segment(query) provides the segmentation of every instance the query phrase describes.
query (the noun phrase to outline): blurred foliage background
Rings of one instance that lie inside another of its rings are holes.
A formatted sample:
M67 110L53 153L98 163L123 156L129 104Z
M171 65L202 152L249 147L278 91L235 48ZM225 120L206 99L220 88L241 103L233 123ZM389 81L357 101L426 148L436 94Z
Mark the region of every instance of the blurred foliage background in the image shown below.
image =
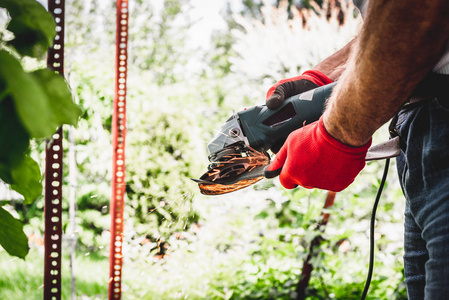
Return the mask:
M298 75L338 49L354 37L362 21L351 3L330 1L219 1L176 0L153 1L131 0L130 4L129 65L128 75L127 187L123 279L123 299L295 299L297 282L312 239L321 233L323 240L312 262L315 268L307 293L309 299L359 299L365 282L369 253L369 222L371 209L383 170L383 162L370 162L350 188L338 194L334 206L329 209L330 220L324 231L316 230L326 195L323 191L302 189L284 190L277 180L265 180L253 187L227 195L210 197L200 195L196 185L190 178L198 178L206 169L208 163L205 149L208 142L233 111L264 102L266 90L279 79ZM108 277L109 207L112 148L110 144L114 68L115 9L113 1L89 0L66 0L66 76L77 104L82 110L82 117L74 131L76 162L77 227L74 233L68 229L68 202L64 201L65 245L69 238L77 237L77 258L74 266L78 299L106 299ZM402 262L403 199L393 166L378 210L374 277L368 299L406 299ZM0 299L40 299L42 295L43 257L43 197L26 207L20 198L10 197L4 207L22 220L32 250L25 260L17 260L0 251L0 262L5 275L0 278ZM63 299L70 294L68 253L63 258ZM43 167L42 143L34 142L33 154ZM382 129L374 137L377 143L387 138L387 129ZM69 187L64 185L64 196Z

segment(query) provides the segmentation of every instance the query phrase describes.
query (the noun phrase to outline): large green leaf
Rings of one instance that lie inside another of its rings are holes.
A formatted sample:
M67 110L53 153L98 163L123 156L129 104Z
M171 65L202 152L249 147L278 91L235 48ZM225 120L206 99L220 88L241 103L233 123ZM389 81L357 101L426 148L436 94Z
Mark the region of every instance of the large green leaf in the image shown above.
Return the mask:
M75 105L72 99L72 95L68 85L64 78L53 71L49 69L42 69L32 73L48 97L49 103L49 108L52 112L52 114L58 124L67 124L76 125L81 114L81 110Z
M28 253L29 249L27 237L23 231L23 226L21 222L15 218L8 212L2 207L0 207L0 245L11 255L16 256L20 258L24 258Z
M30 156L25 156L21 163L11 169L11 177L14 183L10 184L11 188L21 194L24 198L24 202L27 204L31 204L35 200L42 194L42 190L41 175L39 166L37 162L33 160Z
M0 76L6 83L6 87L10 94L13 98L17 112L24 126L33 138L47 137L54 133L58 125L51 116L47 106L48 101L46 94L32 75L24 71L19 61L15 59L12 55L4 51L0 51Z
M0 162L0 177L4 182L9 184L11 188L21 194L24 198L24 203L29 204L33 203L38 197L42 195L42 178L39 166L37 162L33 160L29 155L25 155L19 164L12 166L10 166L4 163Z
M80 110L76 106L71 99L69 87L63 78L59 75L49 70L43 70L32 73L28 73L24 71L19 61L5 51L0 51L0 79L6 82L6 88L12 97L19 117L22 123L31 137L40 138L49 136L55 132L58 126L64 123L69 124L76 125L77 118L80 114Z
M7 29L14 33L15 37L10 43L13 45L20 54L35 57L41 57L53 43L53 40L56 33L55 28L55 22L53 18L37 0L2 0L0 3L0 7L6 8L11 16L11 20Z

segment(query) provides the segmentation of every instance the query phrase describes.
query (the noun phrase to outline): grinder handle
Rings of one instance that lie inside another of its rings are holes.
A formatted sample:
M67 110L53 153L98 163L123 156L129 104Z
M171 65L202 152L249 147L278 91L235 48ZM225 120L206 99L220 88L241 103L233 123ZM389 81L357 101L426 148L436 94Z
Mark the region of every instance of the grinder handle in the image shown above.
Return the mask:
M335 82L291 97L284 100L283 104L278 108L274 110L269 109L265 105L252 107L238 113L241 127L248 140L249 146L259 151L265 151L272 148L275 145L283 144L290 133L295 130L307 124L313 123L319 119L323 113L326 100L329 98L336 83Z

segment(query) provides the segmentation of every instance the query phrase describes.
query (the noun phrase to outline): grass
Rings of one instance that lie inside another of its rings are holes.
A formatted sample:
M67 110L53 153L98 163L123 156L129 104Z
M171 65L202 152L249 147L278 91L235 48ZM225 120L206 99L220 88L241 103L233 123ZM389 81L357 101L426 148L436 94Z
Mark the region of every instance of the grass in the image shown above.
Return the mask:
M25 260L14 258L10 256L4 251L0 251L0 264L2 271L2 275L0 278L0 299L5 299L30 300L43 298L43 285L44 259L43 248L32 248ZM76 284L76 291L77 299L107 299L108 261L106 257L85 255L81 254L77 256L75 264ZM62 299L70 299L71 289L71 284L68 254L63 253L62 262Z

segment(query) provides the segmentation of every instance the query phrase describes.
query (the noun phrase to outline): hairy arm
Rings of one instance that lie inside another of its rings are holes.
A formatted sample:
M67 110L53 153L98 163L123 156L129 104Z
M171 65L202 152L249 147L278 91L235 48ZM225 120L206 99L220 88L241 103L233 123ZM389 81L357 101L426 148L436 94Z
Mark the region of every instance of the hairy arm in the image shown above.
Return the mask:
M324 116L324 124L328 132L337 139L346 144L354 146L361 146L368 142L375 131L390 119L413 92L417 85L431 70L442 53L449 37L449 0L434 0L430 1L414 0L405 1L397 0L370 0L368 10L368 14L361 32L352 46L354 50L340 79L328 103Z
M342 48L333 54L322 61L313 68L321 72L327 76L327 77L333 81L337 81L343 72L346 68L347 63L357 41L357 36Z

